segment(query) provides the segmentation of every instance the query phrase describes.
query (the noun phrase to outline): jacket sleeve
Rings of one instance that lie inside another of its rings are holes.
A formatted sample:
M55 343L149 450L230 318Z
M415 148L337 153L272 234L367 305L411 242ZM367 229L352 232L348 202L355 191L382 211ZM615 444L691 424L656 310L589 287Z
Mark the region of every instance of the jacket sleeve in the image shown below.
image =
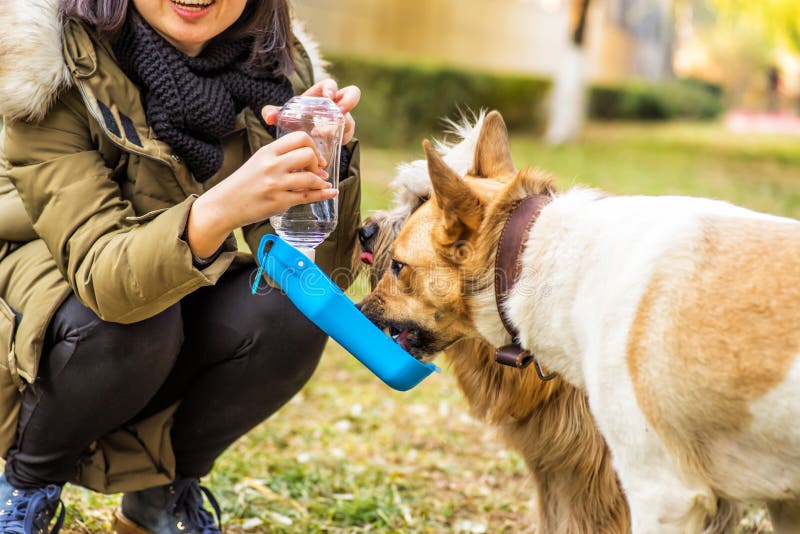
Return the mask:
M5 149L9 177L18 191L35 230L48 247L58 267L81 302L107 322L134 323L156 315L200 287L214 284L232 262L236 251L235 240L232 235L225 241L223 253L210 265L201 271L193 266L191 250L182 237L194 196L152 217L137 217L128 201L122 198L120 189L105 162L93 145L87 116L79 112L77 106L68 106L63 96L39 124L17 121L6 124Z

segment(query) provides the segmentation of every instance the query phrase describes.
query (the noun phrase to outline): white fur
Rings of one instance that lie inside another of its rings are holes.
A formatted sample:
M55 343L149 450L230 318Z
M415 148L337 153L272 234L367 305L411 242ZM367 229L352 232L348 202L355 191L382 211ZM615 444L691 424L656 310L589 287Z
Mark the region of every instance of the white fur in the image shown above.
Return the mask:
M759 471L765 473L760 479L769 485L757 489L765 493L784 493L786 498L797 497L796 492L800 485L800 463L789 466L776 462L774 456L784 456L789 455L800 456L800 432L790 433L775 433L774 429L781 428L785 421L800 421L800 408L797 403L787 402L787 399L795 399L798 394L797 384L800 384L800 359L796 359L794 364L783 383L763 397L750 404L750 411L753 417L751 432L761 438L757 440L750 440L736 449L730 447L726 449L726 454L739 456L742 461L759 464ZM747 480L736 480L735 486L740 487L753 486L752 478ZM743 475L740 471L728 475L733 478ZM762 454L765 447L775 455Z
M60 89L70 84L70 76L62 55L61 34L62 26L59 14L60 0L0 0L0 115L13 119L40 119L46 112Z
M675 246L694 242L699 237L701 221L711 215L778 222L800 226L797 221L764 215L718 201L678 197L600 197L593 190L575 189L559 196L542 211L525 245L520 279L507 302L506 312L520 332L521 344L532 351L546 367L561 374L564 379L586 389L594 416L612 451L614 463L631 506L633 533L700 532L705 517L716 512L716 489L698 476L683 472L638 405L626 360L629 330L657 263L669 254L670 269L677 273L691 272L693 258L686 247ZM794 401L800 388L800 361L796 363L784 385L752 405L753 415L759 415L757 426L739 444L750 445L752 450L772 451L769 444L757 443L758 437L768 436L775 446L797 456L800 445L800 403ZM787 469L753 454L754 469L762 469L781 483L766 488L747 486L747 480L729 479L727 496L743 499L777 499L800 493L800 467ZM483 336L496 345L507 341L489 289L475 308L476 325Z
M398 165L395 178L389 183L394 195L392 206L385 216L390 223L402 223L433 193L426 159L421 159ZM449 129L447 133L454 135L454 141L436 140L435 147L449 166L461 175L468 174L474 163L474 156L478 139L486 113L482 111L476 116L462 115L458 121L444 120Z

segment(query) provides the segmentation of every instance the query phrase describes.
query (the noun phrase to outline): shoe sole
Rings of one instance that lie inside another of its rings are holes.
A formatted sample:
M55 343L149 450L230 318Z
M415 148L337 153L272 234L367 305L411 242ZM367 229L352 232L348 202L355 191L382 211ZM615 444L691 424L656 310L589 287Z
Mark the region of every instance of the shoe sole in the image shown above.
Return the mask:
M121 509L117 509L114 514L114 519L112 525L112 532L115 534L153 534L153 532L142 527L125 517Z

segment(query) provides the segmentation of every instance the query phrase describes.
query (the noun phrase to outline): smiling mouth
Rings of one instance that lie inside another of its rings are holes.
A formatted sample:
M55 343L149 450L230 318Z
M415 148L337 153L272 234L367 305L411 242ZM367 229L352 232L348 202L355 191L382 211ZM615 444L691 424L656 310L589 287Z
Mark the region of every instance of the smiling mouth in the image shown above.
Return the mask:
M190 11L201 11L208 8L216 2L216 0L169 0L174 4L182 9Z

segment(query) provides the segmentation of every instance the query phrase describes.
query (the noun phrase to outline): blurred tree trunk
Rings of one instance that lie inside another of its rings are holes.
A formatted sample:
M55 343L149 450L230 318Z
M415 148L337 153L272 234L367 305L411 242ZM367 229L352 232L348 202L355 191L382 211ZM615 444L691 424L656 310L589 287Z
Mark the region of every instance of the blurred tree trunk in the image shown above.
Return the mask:
M570 27L571 37L557 73L553 88L546 140L552 144L560 144L578 139L585 119L586 95L586 55L584 46L588 19L588 12L591 0L571 0L571 22Z

